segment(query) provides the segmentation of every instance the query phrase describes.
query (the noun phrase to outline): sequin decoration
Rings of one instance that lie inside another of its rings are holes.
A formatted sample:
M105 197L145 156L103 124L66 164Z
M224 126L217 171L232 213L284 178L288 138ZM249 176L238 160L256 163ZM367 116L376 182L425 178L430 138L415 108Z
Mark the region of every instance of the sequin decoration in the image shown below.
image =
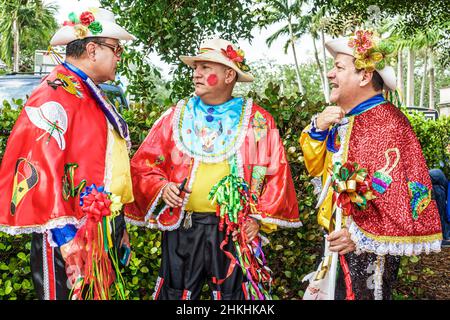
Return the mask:
M411 198L410 202L412 210L412 215L415 221L419 216L426 208L431 201L431 191L424 185L418 182L408 182L409 193Z
M256 142L260 141L263 138L267 135L267 121L262 114L258 111L257 111L252 121L252 125L255 137Z
M258 195L260 194L263 183L267 169L267 167L261 166L254 166L252 173L251 190L251 192L256 194Z
M398 164L400 160L400 152L398 148L391 148L385 151L386 165L381 169L375 172L372 178L372 188L379 193L382 194L386 191L393 180L390 174L392 171ZM395 159L391 166L390 160L391 162L389 154L392 152L395 152Z

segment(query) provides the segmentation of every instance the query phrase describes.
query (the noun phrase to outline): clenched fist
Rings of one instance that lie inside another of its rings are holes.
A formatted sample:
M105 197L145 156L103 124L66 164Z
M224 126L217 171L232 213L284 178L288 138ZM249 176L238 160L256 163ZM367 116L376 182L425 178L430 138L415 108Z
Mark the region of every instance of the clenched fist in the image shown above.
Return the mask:
M317 128L321 130L327 130L331 125L339 123L341 120L345 115L345 111L341 107L335 106L329 106L317 116L316 121Z
M176 184L172 182L169 182L164 188L162 195L163 200L169 207L173 208L182 206L183 198L179 195L181 195L181 193L179 189L179 185ZM191 193L191 189L190 191L186 186L183 190L184 191L182 192Z

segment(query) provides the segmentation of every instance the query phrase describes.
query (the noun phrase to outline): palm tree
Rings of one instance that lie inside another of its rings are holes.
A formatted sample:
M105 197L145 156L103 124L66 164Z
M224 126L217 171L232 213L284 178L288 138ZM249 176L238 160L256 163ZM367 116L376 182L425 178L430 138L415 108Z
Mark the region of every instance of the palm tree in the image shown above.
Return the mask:
M301 8L304 1L298 0L294 0L294 3L290 0L266 0L264 9L268 17L266 21L266 25L282 22L287 23L267 39L266 42L269 47L279 38L282 36L288 36L288 40L285 46L285 53L289 45L292 49L296 70L297 81L300 93L304 94L305 92L301 78L295 44L296 39L302 34L306 33L309 22L309 19L294 19L301 15Z
M52 3L44 5L42 0L0 0L0 59L4 61L15 72L19 71L20 58L21 48L33 48L46 47L51 35L57 29L57 23L54 17L59 7ZM28 41L22 41L23 38Z

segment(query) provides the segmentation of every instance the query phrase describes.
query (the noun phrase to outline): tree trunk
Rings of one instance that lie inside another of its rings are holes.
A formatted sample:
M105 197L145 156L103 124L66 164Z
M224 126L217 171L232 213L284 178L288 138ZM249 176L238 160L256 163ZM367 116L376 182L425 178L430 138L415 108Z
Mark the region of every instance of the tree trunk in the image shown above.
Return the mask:
M435 73L433 57L433 53L431 52L430 51L429 62L429 73L430 77L429 86L429 108L431 109L435 109Z
M407 86L406 103L406 107L409 107L414 106L414 72L415 52L410 48L408 48L408 60L407 81Z
M289 18L288 23L291 45L294 57L294 59L296 67L296 73L299 90L299 91L302 95L305 94L305 91L301 80L299 67L296 53L295 46L295 41L292 29L291 21Z
M425 56L424 61L423 74L421 84L420 98L419 107L423 107L424 105L425 93L426 81L428 74L427 66L428 62L428 48L425 48Z
M325 82L324 77L322 72L322 68L315 40L315 36L312 34L311 34L313 42L314 50L314 55L318 69L318 72L320 76L322 86L325 99L326 101L327 99L327 98L325 90Z
M323 69L324 85L324 89L325 99L328 104L330 101L330 92L329 83L327 75L328 72L327 67L327 62L325 44L325 35L323 29L321 29L322 52L323 62Z
M397 87L401 98L402 98L404 104L404 96L405 98L404 91L404 86L403 67L403 50L401 49L400 48L398 52L397 69Z
M13 72L19 72L19 63L20 59L19 54L20 56L19 37L19 33L17 17L14 18L12 27L13 31Z

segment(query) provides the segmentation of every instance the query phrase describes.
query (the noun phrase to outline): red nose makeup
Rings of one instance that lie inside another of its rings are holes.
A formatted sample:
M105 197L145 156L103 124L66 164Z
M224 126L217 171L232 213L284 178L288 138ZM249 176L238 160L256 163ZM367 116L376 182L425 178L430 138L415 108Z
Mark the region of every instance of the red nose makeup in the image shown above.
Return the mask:
M207 81L208 85L213 86L215 86L218 82L218 80L217 75L213 74L212 74L208 76Z

